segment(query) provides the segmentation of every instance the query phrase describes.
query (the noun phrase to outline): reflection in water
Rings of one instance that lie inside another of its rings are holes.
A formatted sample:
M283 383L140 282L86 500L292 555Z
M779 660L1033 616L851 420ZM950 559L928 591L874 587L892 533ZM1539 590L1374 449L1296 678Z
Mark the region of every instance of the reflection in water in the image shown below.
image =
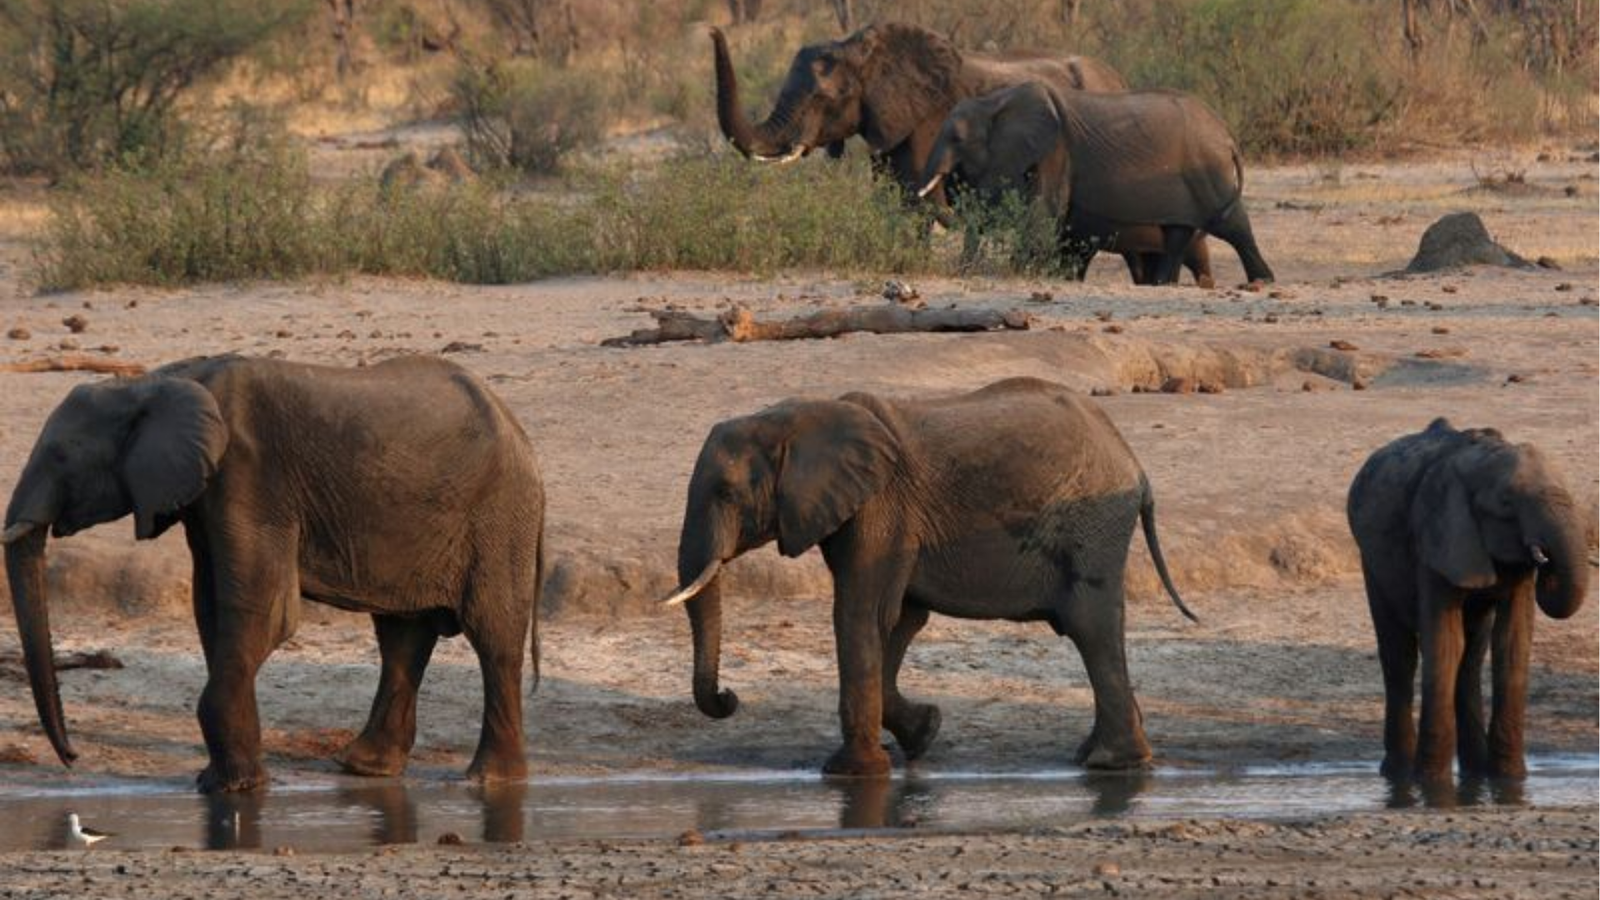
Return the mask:
M266 792L199 797L175 785L69 783L52 786L0 783L0 850L63 848L68 812L117 835L107 849L190 847L245 850L288 845L310 851L352 851L378 844L413 843L453 831L469 842L509 843L560 839L669 837L693 828L715 838L757 837L792 831L819 833L923 827L975 831L1062 825L1099 817L1260 817L1322 815L1422 806L1439 808L1492 804L1591 805L1596 792L1598 759L1563 756L1540 762L1525 780L1448 779L1429 783L1382 779L1367 763L1288 765L1249 770L1086 773L1076 770L1002 775L914 770L895 778L826 780L808 773L764 772L739 775L551 779L483 786L454 781L337 779L276 787Z
M1519 806L1527 803L1524 779L1465 777L1458 784L1449 775L1438 778L1420 779L1388 777L1387 807L1393 809L1406 809L1420 806L1438 809L1452 809L1463 806L1504 805Z

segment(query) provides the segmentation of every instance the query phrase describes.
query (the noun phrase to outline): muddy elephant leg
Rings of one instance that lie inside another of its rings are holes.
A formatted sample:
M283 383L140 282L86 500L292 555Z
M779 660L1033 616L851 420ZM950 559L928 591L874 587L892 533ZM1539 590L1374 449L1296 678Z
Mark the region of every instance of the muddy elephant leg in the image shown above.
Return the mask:
M1215 287L1215 283L1211 268L1208 245L1204 234L1196 234L1185 254L1184 264L1190 271L1197 286L1207 290Z
M910 702L900 693L897 682L899 671L910 643L928 621L929 613L926 608L904 603L898 620L888 635L884 652L883 691L883 708L884 724L893 735L908 760L915 760L923 755L937 734L941 723L941 713L936 705Z
M837 534L823 545L824 555L835 581L833 616L840 684L839 707L843 744L823 765L824 774L844 776L884 776L891 770L890 758L879 742L884 725L885 651L889 643L890 625L898 620L911 569L910 555L896 553L876 544L863 548L858 537ZM846 527L859 530L859 520Z
M255 681L259 668L281 638L284 604L299 602L298 573L295 563L295 535L271 533L259 527L230 526L217 530L235 536L230 539L211 537L208 526L198 523L185 527L194 561L193 586L194 610L207 668L207 681L197 705L197 715L210 760L197 779L197 787L204 793L253 790L266 784L267 776L263 763Z
M1153 272L1159 261L1159 255L1129 251L1122 254L1132 282L1136 285L1143 285L1149 283L1149 273Z
M390 776L402 774L415 741L417 694L439 636L427 622L414 618L373 615L382 661L379 685L366 726L360 735L334 757L346 771L361 775Z
M1179 268L1193 240L1195 232L1193 228L1183 226L1161 225L1163 249L1158 263L1153 273L1149 273L1151 278L1150 284L1163 285L1172 284L1177 280Z
M1077 583L1063 605L1061 626L1077 648L1085 664L1094 697L1094 723L1090 734L1075 753L1075 763L1091 769L1127 769L1141 767L1151 759L1151 751L1142 726L1142 716L1132 690L1124 646L1124 601L1122 577L1120 572L1114 576L1102 577L1100 587L1092 587L1087 578Z
M1457 735L1457 757L1461 776L1480 776L1488 774L1488 744L1483 709L1482 664L1488 650L1494 615L1492 606L1463 610L1464 647L1461 665L1457 679L1455 711Z
M1419 612L1419 623L1422 666L1421 711L1415 773L1421 779L1449 778L1456 747L1455 690L1465 645L1461 598L1455 589L1436 584L1438 576L1423 572L1420 576L1424 581Z
M1381 768L1382 774L1394 778L1409 778L1414 768L1417 740L1414 710L1415 677L1419 652L1417 636L1402 624L1394 621L1389 611L1393 606L1393 600L1381 593L1381 587L1369 576L1366 583L1378 646L1378 653L1385 687L1384 758Z
M486 781L513 780L526 777L527 765L523 748L522 676L524 659L528 651L531 623L529 610L515 613L504 612L499 619L485 615L463 615L463 631L478 657L484 689L483 717L479 743L467 773L470 778ZM478 588L472 588L476 600L486 607L506 609L497 602L486 603Z
M1496 614L1491 642L1493 694L1491 718L1488 730L1488 766L1490 774L1498 777L1519 778L1525 776L1524 729L1529 665L1535 601L1533 580L1525 579L1514 586Z
M1250 223L1242 202L1235 202L1223 215L1208 225L1206 231L1234 248L1244 266L1247 282L1274 282L1275 276L1263 258L1256 243Z

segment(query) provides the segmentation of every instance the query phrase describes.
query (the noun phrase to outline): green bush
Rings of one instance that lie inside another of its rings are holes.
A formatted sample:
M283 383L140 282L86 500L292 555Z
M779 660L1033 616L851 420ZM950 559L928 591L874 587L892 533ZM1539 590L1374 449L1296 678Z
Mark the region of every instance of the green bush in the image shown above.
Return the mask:
M569 154L598 145L604 131L607 99L598 73L574 69L561 69L526 60L482 67L464 62L451 86L452 99L470 156L479 166L489 168L511 167L533 174L555 173Z
M0 0L0 165L11 171L58 175L73 168L89 168L135 156L152 157L167 151L179 135L174 106L197 82L303 16L311 9L305 0L267 3L249 0Z

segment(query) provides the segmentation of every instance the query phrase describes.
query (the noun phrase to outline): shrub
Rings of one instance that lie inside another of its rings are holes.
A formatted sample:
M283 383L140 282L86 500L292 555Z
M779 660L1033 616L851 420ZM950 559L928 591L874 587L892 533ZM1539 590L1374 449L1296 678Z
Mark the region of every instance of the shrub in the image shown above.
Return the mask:
M243 0L0 0L0 163L10 170L58 175L72 167L87 168L137 155L159 155L172 146L176 133L174 106L199 81L310 11L306 1L265 3Z
M553 68L532 61L517 61L502 65L478 66L469 62L462 65L452 85L452 102L459 111L459 124L465 134L468 151L476 163L487 168L513 167L534 174L554 173L570 153L597 145L604 132L607 99L597 73Z

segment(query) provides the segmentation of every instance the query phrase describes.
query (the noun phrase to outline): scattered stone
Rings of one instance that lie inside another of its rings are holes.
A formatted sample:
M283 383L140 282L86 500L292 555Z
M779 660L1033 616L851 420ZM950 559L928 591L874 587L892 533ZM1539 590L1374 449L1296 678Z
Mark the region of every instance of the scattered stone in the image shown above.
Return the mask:
M19 744L7 744L0 747L0 764L31 765L39 764L37 756L27 748Z
M1102 861L1095 864L1093 868L1093 874L1097 877L1105 878L1120 876L1121 872L1120 867L1117 863L1110 861Z
M1468 354L1464 348L1447 348L1443 349L1427 349L1415 352L1414 356L1418 358L1429 359L1438 359L1464 357Z
M1252 281L1239 285L1237 289L1251 293L1259 293L1265 290L1265 284L1260 281Z
M297 853L292 846L284 845L276 847L273 851L273 855L277 857L293 857Z
M459 834L452 831L447 831L438 836L436 843L441 846L460 846L464 844L464 840Z
M681 833L677 839L677 844L682 847L699 846L705 843L704 835L699 831L695 829L690 829Z
M61 323L68 328L74 334L82 334L88 327L88 320L83 316L78 314L74 314L64 318Z
M1574 288L1573 283L1563 282L1557 284L1554 289L1559 292L1565 292L1572 291Z
M1460 289L1454 285L1446 284L1441 286L1441 292L1449 294L1456 294Z
M1370 300L1371 302L1380 306L1386 306L1389 302L1390 299L1387 295L1375 293L1370 295Z
M1352 378L1351 387L1353 391L1365 391L1368 387L1367 382L1359 377Z
M1546 269L1560 271L1562 267L1557 260L1550 256L1546 255L1541 255L1534 261L1538 267Z
M31 331L25 327L19 326L10 329L7 333L7 337L12 340L29 340L31 337Z
M1199 384L1197 389L1200 394L1219 394L1224 393L1225 389L1221 383L1207 380L1202 380Z
M1124 330L1122 326L1117 324L1107 324L1102 330L1103 332L1113 334L1121 334Z
M1563 194L1569 198L1577 197L1579 193L1579 188L1575 185L1567 185L1563 187Z
M451 341L444 346L439 352L443 354L482 352L484 348L483 344L459 341Z
M1578 304L1586 306L1593 306L1600 305L1600 301L1597 301L1597 297L1586 296L1579 299Z
M1477 213L1463 212L1444 216L1431 225L1423 234L1417 252L1404 271L1413 273L1430 272L1476 264L1521 268L1530 268L1533 264L1493 240Z
M1294 295L1288 291L1280 289L1276 289L1267 292L1268 299L1283 300L1293 299Z
M1434 326L1431 330L1432 333L1437 335L1450 334L1450 328L1445 326Z
M1424 303L1425 308L1431 311L1441 311L1445 308L1443 305L1433 301L1428 301Z
M1400 302L1402 306L1415 306L1416 302L1411 299L1402 299Z
M1311 380L1304 380L1301 388L1302 392L1315 392L1316 387Z
M1168 377L1159 390L1163 393L1176 394L1190 394L1195 392L1197 386L1193 379L1182 376Z
M80 345L77 340L70 338L63 338L58 343L58 348L65 351L74 351L80 349Z
M1113 317L1113 313L1110 311L1095 311L1094 315L1097 320L1104 322L1109 322Z
M293 338L293 333L286 329L279 329L274 332L274 336L281 339Z
M1279 317L1275 314L1269 313L1263 317L1262 321L1269 324L1274 324L1279 322Z
M1341 351L1349 352L1359 350L1358 346L1348 341L1341 339L1334 339L1329 342L1330 348Z
M130 299L125 305L124 309L133 309L138 307L139 303L138 299Z
M1525 376L1517 373L1513 373L1507 376L1506 381L1507 384L1518 384L1523 383L1527 380Z
M1091 396L1102 397L1114 396L1117 392L1115 388L1104 386L1098 386L1091 389Z

